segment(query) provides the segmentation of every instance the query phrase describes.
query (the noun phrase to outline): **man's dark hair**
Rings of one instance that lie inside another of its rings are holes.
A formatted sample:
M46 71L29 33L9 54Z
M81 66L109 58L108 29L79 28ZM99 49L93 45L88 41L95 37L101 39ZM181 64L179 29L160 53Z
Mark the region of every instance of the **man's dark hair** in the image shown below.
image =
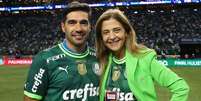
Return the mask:
M66 15L70 13L70 12L77 11L83 11L87 13L88 13L89 19L91 16L91 9L87 3L82 3L75 1L76 2L72 2L68 4L66 9L64 9L62 19L63 23L66 19Z

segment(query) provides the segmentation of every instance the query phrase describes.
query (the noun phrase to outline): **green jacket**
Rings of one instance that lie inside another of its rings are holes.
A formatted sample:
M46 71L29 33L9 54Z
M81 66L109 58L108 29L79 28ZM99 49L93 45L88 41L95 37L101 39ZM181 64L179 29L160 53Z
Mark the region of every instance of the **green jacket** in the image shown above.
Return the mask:
M169 101L186 101L188 97L189 89L189 87L185 81L176 74L169 69L163 65L160 64L156 59L156 52L150 49L147 49L142 51L141 50L140 54L133 54L133 56L130 52L126 51L126 70L127 74L128 84L131 90L137 99L139 101L157 101L157 98L154 86L154 80L162 86L166 87L171 91L172 95L171 100ZM109 62L104 74L103 79L100 90L100 101L104 101L105 91L105 86L107 79L108 74L112 59L112 55L110 55L109 58Z

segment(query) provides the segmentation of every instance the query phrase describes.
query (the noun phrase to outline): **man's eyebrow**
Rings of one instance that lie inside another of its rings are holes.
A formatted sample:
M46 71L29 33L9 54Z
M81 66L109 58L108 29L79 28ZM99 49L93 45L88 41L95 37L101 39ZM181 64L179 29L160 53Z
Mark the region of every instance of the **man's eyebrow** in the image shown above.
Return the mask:
M77 23L77 21L72 19L71 20L67 20L67 23Z
M74 19L73 19L69 19L66 21L78 21Z
M77 19L69 19L66 21L79 21L77 22L85 21L89 22L89 20L87 19L75 20Z
M88 21L89 23L89 20L87 19L83 19L79 21Z

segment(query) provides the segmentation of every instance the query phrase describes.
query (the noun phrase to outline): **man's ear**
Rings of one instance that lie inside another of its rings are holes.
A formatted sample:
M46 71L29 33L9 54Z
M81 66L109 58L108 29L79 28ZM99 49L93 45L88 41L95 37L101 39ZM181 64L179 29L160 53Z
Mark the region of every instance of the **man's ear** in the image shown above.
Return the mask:
M61 28L62 32L65 32L65 25L62 21L61 23Z

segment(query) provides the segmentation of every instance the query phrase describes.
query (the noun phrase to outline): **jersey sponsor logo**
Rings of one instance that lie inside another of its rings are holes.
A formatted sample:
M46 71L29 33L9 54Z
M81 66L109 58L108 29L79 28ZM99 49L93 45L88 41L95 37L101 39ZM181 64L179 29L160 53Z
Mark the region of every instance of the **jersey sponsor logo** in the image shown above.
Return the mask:
M66 90L63 94L63 100L68 100L79 99L83 99L80 101L86 101L88 96L92 97L100 95L99 94L99 87L94 87L93 83L89 83L91 84L86 84L84 87L84 88L75 89L71 90Z
M67 71L68 67L67 65L64 69L64 67L60 67L57 69L64 71L68 74L68 69Z
M113 88L112 91L109 92L116 92L117 93L117 97L118 101L135 101L134 98L135 100L133 93L131 92L126 92L128 93L122 92L121 92L119 88Z
M63 58L67 55L63 54L58 54L60 55L57 55L47 58L46 62L49 63L51 62L49 61L55 61L59 59Z
M117 93L116 92L106 91L105 100L106 101L117 101Z
M45 71L44 69L40 68L39 72L36 74L35 73L34 79L34 81L35 79L34 84L32 88L32 92L37 92L38 86L43 83L42 82L41 80Z

